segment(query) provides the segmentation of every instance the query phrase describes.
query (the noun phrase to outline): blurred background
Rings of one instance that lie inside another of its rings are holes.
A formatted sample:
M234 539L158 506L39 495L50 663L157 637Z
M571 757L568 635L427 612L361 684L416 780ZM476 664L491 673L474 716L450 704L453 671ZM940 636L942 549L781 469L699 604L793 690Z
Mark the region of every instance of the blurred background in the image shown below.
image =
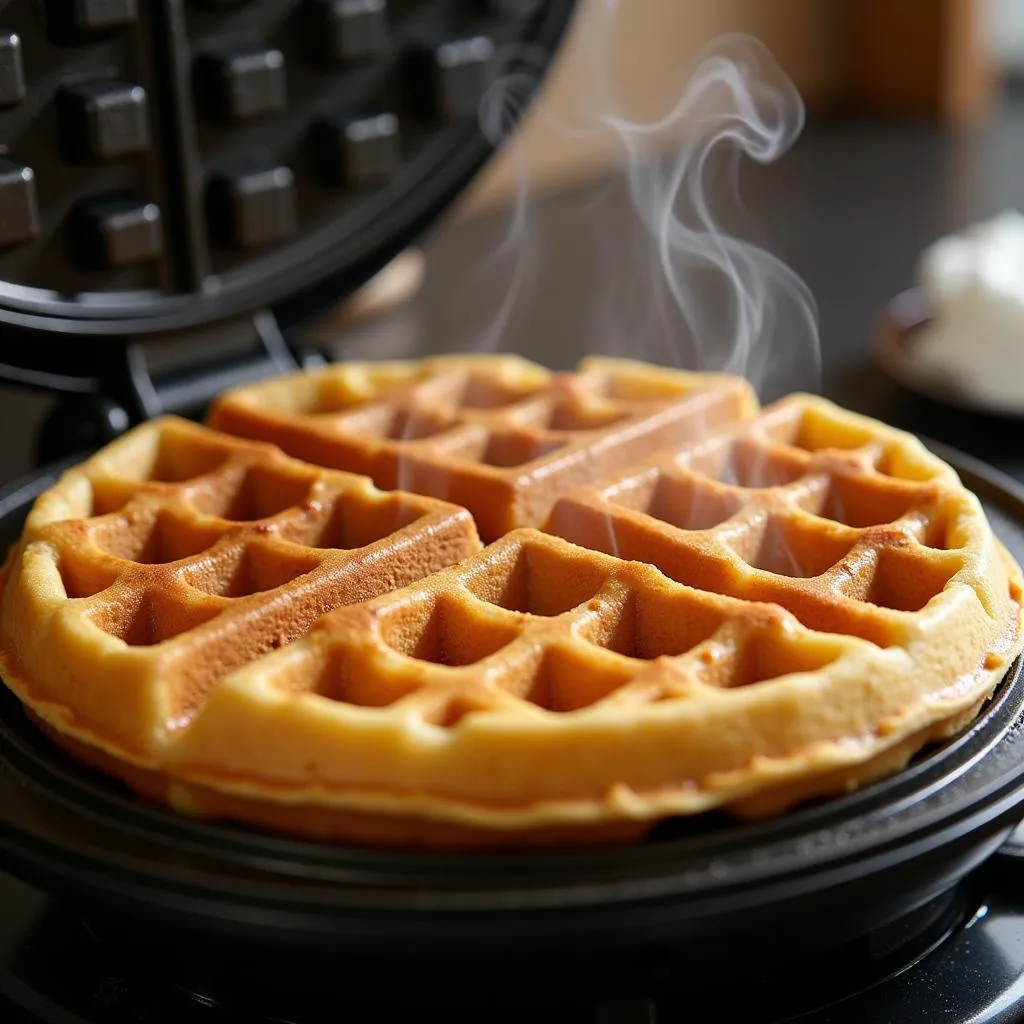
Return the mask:
M849 406L956 444L1024 477L1024 464L1005 422L972 412L946 416L941 407L902 390L879 369L870 349L879 318L891 298L913 285L920 252L938 237L1010 207L1024 207L1024 3L1014 0L624 0L581 0L573 29L518 137L507 145L443 222L368 288L307 328L304 337L339 358L410 356L432 351L486 347L525 354L557 367L569 366L594 346L607 348L609 316L622 353L645 357L645 273L635 257L647 242L625 179L627 151L613 132L598 130L606 115L650 123L672 110L707 45L725 33L749 33L767 46L802 97L808 121L793 147L770 166L743 165L739 180L744 230L803 277L819 306L823 393ZM5 391L1 396L10 441L0 453L0 478L9 479L31 468L34 430L49 406L46 397ZM671 161L687 143L688 123L652 136L645 159ZM628 299L609 312L607 297L626 282Z

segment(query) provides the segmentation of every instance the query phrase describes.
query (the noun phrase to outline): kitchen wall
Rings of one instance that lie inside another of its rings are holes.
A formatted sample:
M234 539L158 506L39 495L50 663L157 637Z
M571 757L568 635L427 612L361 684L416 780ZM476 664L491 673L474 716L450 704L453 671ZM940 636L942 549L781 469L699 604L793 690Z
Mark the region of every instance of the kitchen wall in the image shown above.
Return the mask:
M841 3L836 0L619 0L614 16L608 17L608 0L579 0L577 15L561 53L523 127L521 145L532 185L551 189L595 173L619 159L621 152L608 132L589 139L571 138L551 125L552 120L574 126L592 125L596 113L595 85L615 97L619 114L634 119L652 120L671 109L680 96L699 55L711 40L724 33L742 31L760 38L792 78L811 112L828 104L841 86ZM505 199L514 190L515 172L511 150L495 160L467 197L463 209L470 212ZM596 47L608 47L609 65L605 70Z
M622 159L622 151L608 131L584 140L552 127L552 121L590 127L608 104L595 95L599 88L614 98L618 115L647 122L670 110L680 96L703 48L720 34L739 31L752 34L766 45L799 89L810 115L839 107L881 117L934 117L968 124L987 117L997 96L995 71L1003 67L1024 72L1024 0L591 0L579 0L575 24L536 104L524 122L519 151L529 171L530 187L551 190L592 175ZM508 200L516 181L513 152L509 149L496 159L465 198L463 214ZM606 45L610 58L601 62L596 47Z
M1024 73L1024 4L1019 0L986 0L984 11L985 38L992 55L1001 66L1018 75Z

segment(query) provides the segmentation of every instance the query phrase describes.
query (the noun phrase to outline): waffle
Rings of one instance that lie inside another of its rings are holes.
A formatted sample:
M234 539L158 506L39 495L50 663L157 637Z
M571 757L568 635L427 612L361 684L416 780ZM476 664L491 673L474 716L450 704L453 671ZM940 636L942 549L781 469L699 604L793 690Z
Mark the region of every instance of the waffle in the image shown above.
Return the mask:
M480 549L475 527L466 511L429 498L380 491L363 477L323 470L289 459L272 446L234 439L172 417L143 425L69 473L37 500L8 564L2 619L4 675L23 699L54 728L118 757L152 764L196 714L220 680L234 670L305 634L327 611L347 602L361 602L430 574Z
M1021 574L954 471L912 437L802 394L760 410L743 383L598 359L574 375L554 375L516 359L349 366L249 387L219 400L207 428L167 419L142 426L69 474L38 500L6 565L0 634L5 678L51 736L77 757L184 813L237 820L311 838L439 847L635 840L661 819L721 808L741 816L775 815L808 798L837 794L899 769L925 745L955 733L975 717L1022 647ZM451 454L445 430L415 439L360 435L351 422L394 422L438 409L443 394L452 434L506 432L524 408L539 435L567 394L590 410L621 404L563 442L572 459L526 461L493 492L491 468ZM405 481L407 456L434 496L377 488ZM466 393L505 396L481 412ZM454 465L462 475L458 490L441 485Z
M224 395L213 404L209 424L228 433L272 442L294 457L367 475L386 490L396 487L449 500L469 509L484 540L496 540L514 528L541 525L556 497L572 487L624 468L653 450L679 444L753 413L757 402L750 385L736 377L665 370L628 360L589 358L575 374L557 374L513 356L437 357L417 363L345 364L254 385Z

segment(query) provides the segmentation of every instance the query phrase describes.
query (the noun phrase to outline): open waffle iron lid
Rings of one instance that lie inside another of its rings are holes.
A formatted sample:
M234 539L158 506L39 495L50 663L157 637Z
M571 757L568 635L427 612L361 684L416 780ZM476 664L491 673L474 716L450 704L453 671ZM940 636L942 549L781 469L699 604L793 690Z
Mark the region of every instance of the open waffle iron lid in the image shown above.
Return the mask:
M512 128L553 58L573 12L573 0L131 0L100 4L64 0L0 0L0 321L6 340L0 360L0 380L71 396L51 434L78 434L79 448L98 446L132 422L163 412L194 413L220 388L296 366L284 329L347 296L401 252L454 202ZM44 458L53 458L62 445L43 442Z

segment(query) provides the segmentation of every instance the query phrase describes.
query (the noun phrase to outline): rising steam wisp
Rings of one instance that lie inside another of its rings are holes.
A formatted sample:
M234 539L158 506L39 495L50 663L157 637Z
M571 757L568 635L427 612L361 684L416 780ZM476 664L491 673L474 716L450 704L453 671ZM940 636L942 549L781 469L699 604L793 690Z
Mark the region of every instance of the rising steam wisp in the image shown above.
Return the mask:
M661 320L660 337L650 337L647 344L675 354L677 365L696 370L716 370L743 375L763 392L819 385L820 365L816 309L812 294L798 275L777 257L755 243L728 233L716 215L715 202L725 198L739 210L737 178L742 155L764 164L773 162L789 148L802 130L804 113L799 93L762 45L748 36L729 36L718 40L704 56L678 103L663 119L645 125L612 116L606 122L625 148L630 193L635 211L652 244L652 303ZM654 142L675 130L686 133L668 161L652 150Z
M577 356L592 351L631 356L694 370L732 372L746 377L761 391L775 394L798 387L816 390L821 378L815 301L803 280L775 255L724 225L741 211L737 181L743 157L768 165L784 154L798 137L804 125L804 107L797 89L765 47L751 36L723 36L707 47L678 100L665 115L645 122L621 114L611 74L616 18L629 16L616 0L605 0L589 11L582 48L587 78L586 105L570 123L556 118L538 101L532 115L547 130L570 140L612 140L623 152L634 226L629 238L601 216L601 195L580 218L580 247L600 248L605 258L592 288L594 317L589 337L579 338ZM503 55L516 69L493 83L480 107L480 127L493 144L503 143L514 168L514 194L505 236L478 272L499 275L504 295L487 328L468 347L491 352L501 348L512 317L530 297L530 279L541 280L541 252L529 219L529 175L521 140L512 127L543 66L542 54L528 48Z

